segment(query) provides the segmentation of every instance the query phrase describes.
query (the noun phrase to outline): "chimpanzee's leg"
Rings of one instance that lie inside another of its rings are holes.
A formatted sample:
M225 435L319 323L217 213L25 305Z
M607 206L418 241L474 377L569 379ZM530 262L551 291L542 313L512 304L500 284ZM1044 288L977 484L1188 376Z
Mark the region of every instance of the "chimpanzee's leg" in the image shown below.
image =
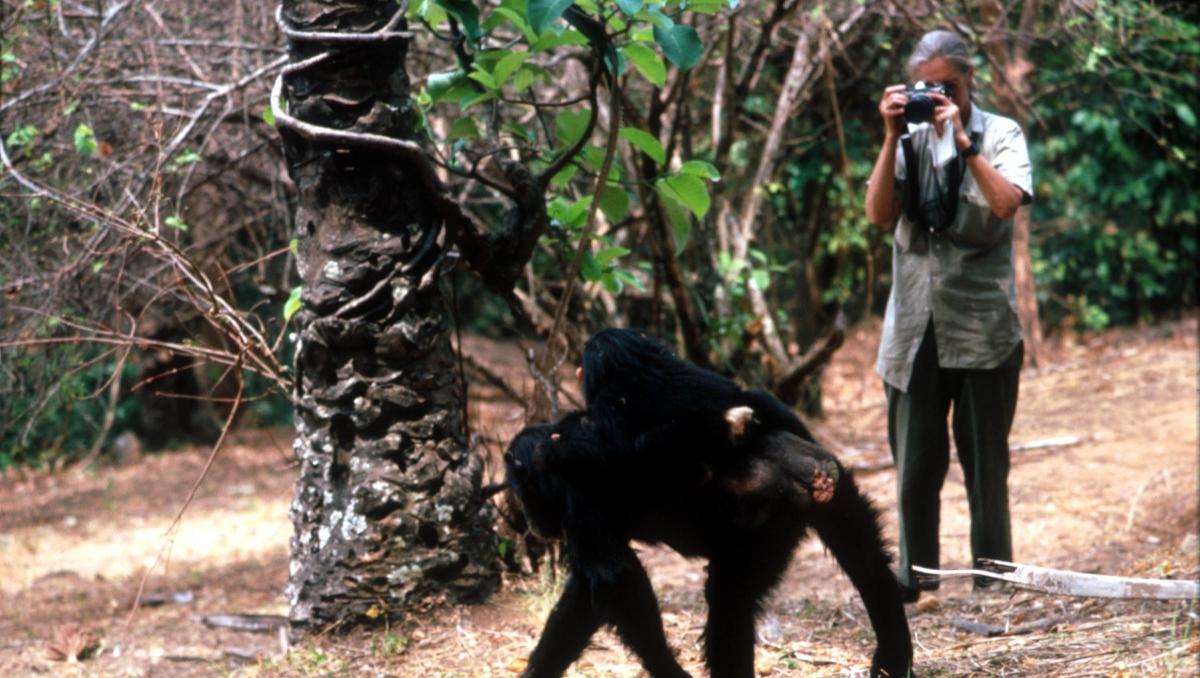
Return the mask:
M659 607L650 581L644 569L631 548L625 546L604 568L604 573L593 578L594 596L604 619L615 627L616 632L626 646L638 656L644 668L655 678L691 678L689 674L679 665L666 640Z
M787 566L791 551L798 539L782 539L780 544L773 544L770 535L755 532L755 542L759 536L768 543L754 543L749 539L742 543L729 545L725 553L717 553L710 559L705 590L709 613L704 635L706 661L712 678L754 678L755 621L761 609L761 601L778 582Z
M877 638L877 643L870 674L873 678L884 676L899 678L910 675L912 659L912 643L899 585L889 566L890 557L885 548L878 521L878 512L860 492L849 473L842 470L831 502L813 506L807 513L810 523L848 576L861 596Z
M679 665L666 640L656 599L650 581L631 548L624 546L615 553L608 554L601 560L577 563L530 659L523 678L559 677L582 653L590 638L603 622L612 624L621 640L638 656L646 670L656 678L690 678L689 674Z
M589 588L578 574L572 573L568 578L563 591L548 619L540 639L531 656L522 678L557 678L581 655L591 637L601 625L600 616L593 606Z

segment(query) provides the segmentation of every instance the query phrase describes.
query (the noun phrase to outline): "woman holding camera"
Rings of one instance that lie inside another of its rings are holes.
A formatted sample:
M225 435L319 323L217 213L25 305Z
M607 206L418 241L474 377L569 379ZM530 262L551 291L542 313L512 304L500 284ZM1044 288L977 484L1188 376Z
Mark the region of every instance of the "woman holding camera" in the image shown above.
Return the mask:
M909 601L916 601L920 590L937 588L917 583L911 566L939 567L939 496L949 464L949 435L953 434L970 504L972 558L1012 559L1007 483L1009 464L1008 435L1015 411L1024 346L1016 306L1012 244L1013 218L1018 206L1031 202L1031 170L1023 131L1011 120L982 110L971 101L974 71L967 45L956 33L934 30L921 38L907 64L915 86L896 85L885 88L879 107L886 135L867 188L866 213L871 224L894 229L893 276L876 368L884 380L888 404L888 435L897 470L900 556L898 577Z

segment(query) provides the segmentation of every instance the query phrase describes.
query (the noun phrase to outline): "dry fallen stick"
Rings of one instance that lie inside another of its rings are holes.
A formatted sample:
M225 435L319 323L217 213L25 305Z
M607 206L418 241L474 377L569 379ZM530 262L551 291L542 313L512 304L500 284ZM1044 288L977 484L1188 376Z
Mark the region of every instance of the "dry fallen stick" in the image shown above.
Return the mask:
M1071 435L1048 438L1014 445L1009 448L1011 453L1049 448L1075 446L1085 441L1083 437Z
M279 615L249 615L227 614L214 614L210 615L198 615L193 619L212 628L224 628L244 632L270 632L276 629L284 627L288 624L287 618Z
M171 604L187 604L195 601L195 594L191 591L181 591L177 592L154 592L143 595L140 601L140 606L149 607Z
M951 623L955 628L988 637L1022 635L1034 632L1053 629L1063 622L1069 621L1071 617L1063 615L1058 615L1012 626L982 623L962 618L954 618Z
M938 578L947 578L971 576L990 578L1008 582L1020 588L1054 594L1102 598L1180 600L1200 600L1200 581L1166 580L1126 577L1084 573L1011 563L1006 561L981 559L980 564L996 570L972 569L942 570L913 566L913 570L918 574Z

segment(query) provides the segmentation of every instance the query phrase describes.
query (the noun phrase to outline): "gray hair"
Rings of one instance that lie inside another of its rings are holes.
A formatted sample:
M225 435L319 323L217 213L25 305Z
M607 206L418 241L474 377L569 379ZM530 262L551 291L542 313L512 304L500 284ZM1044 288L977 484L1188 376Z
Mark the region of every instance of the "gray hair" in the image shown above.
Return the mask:
M969 73L973 66L969 50L964 40L958 34L945 30L934 30L923 35L917 44L907 62L906 68L910 77L915 77L915 71L923 64L935 58L943 58L953 65L963 74Z

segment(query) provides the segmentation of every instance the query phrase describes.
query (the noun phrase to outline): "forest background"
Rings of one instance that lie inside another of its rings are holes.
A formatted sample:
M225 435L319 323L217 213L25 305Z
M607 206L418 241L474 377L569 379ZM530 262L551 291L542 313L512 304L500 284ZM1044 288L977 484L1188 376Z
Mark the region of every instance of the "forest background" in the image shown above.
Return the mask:
M876 102L884 86L904 81L903 64L914 38L931 27L952 27L977 46L978 103L1024 122L1035 172L1035 201L1027 216L1038 320L1048 333L1073 332L1169 317L1196 305L1197 253L1197 12L1187 3L1108 2L940 3L642 3L606 48L619 63L626 114L618 125L617 150L593 223L588 214L606 144L608 107L596 103L586 35L562 20L539 38L509 0L462 20L454 3L412 3L407 14L431 28L419 33L407 58L425 146L456 199L475 222L499 230L516 211L503 186L502 155L528 157L536 170L558 163L544 193L546 225L511 297L492 293L462 267L446 277L454 288L453 317L463 331L498 336L547 334L580 241L587 239L579 293L564 310L576 336L607 325L635 325L678 340L682 354L753 382L779 384L781 370L831 332L840 313L851 322L880 314L888 291L891 236L867 224L862 207L863 186L882 137ZM285 57L272 5L238 1L228 10L203 3L4 1L0 29L0 126L5 152L0 208L0 465L62 463L107 448L124 430L134 431L149 448L215 439L234 390L227 368L243 356L248 423L289 423L290 315L298 304L296 189L287 174L267 99ZM464 62L473 39L479 58Z

